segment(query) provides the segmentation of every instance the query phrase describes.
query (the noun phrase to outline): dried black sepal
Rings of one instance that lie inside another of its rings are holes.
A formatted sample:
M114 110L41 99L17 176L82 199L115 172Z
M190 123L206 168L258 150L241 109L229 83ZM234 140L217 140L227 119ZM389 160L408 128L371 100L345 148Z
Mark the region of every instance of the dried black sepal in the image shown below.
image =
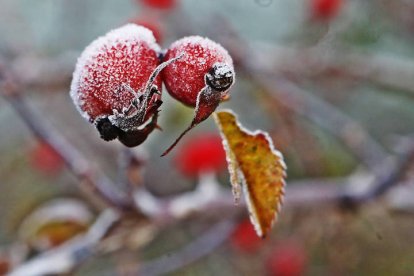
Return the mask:
M114 140L118 137L121 130L116 126L115 126L109 121L108 117L103 117L96 120L96 127L100 134L100 136L103 140L108 141Z
M225 63L215 63L205 76L205 80L206 84L214 90L216 91L223 92L229 89L233 83L234 79L234 72L232 68L227 64Z

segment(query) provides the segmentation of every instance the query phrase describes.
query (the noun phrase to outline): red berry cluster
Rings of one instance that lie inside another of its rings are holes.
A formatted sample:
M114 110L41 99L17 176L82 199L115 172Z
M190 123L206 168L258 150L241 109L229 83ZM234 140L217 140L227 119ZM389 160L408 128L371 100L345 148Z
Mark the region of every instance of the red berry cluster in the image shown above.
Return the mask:
M134 24L129 24L114 30L92 42L84 51L78 60L71 86L71 96L80 113L89 121L95 125L100 134L101 138L107 141L117 139L127 146L132 147L141 144L156 127L159 109L162 103L161 96L161 86L163 81L169 93L177 100L187 105L195 107L195 116L190 126L183 134L193 127L207 118L216 108L221 101L228 98L228 91L234 81L234 71L231 57L223 47L207 38L197 36L187 37L174 42L163 56L161 49L155 40L153 33L147 28ZM167 153L176 143L165 152Z

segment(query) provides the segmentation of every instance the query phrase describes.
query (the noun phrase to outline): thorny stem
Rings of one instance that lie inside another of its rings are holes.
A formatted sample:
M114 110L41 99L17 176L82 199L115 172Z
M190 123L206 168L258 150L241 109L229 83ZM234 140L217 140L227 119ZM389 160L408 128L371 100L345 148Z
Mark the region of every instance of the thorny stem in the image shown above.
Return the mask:
M150 96L152 92L151 92L153 88L153 82L154 84L156 78L163 69L174 62L183 57L184 53L181 53L180 55L176 57L162 63L153 71L146 84L145 87L143 95L143 102L138 113L138 114L142 114L142 118L140 118L140 124L144 123L145 115L149 101Z
M167 155L178 143L188 132L196 126L199 122L197 122L197 116L198 110L200 107L200 99L203 94L204 93L209 90L210 92L211 90L211 88L210 87L206 85L198 94L197 97L197 104L194 113L195 113L193 121L191 123L179 136L161 155L161 157L163 157Z

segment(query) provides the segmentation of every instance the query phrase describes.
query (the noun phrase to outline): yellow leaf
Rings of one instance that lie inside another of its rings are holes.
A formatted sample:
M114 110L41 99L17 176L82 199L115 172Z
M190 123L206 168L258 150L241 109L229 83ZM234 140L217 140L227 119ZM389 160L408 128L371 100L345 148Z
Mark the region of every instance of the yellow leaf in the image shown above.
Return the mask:
M268 133L261 131L250 132L242 127L238 121L234 113L230 111L219 111L214 114L215 120L220 130L226 151L232 186L236 201L240 192L240 187L242 187L246 201L251 220L259 237L265 237L270 230L277 217L280 210L284 195L286 171L286 167L281 153L275 149Z

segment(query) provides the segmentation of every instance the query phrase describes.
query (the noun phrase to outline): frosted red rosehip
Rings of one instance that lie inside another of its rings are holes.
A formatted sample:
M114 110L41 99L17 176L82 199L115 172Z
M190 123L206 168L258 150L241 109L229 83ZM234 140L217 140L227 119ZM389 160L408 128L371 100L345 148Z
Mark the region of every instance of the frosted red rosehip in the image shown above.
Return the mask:
M187 105L195 107L195 116L190 126L164 154L168 153L184 134L196 125L208 118L221 101L228 98L228 91L234 81L234 71L232 59L224 48L211 40L197 36L183 38L173 43L167 51L160 65L160 48L156 43L152 32L146 28L133 24L129 24L114 30L92 42L84 51L78 60L71 86L71 95L75 104L82 115L88 120L95 125L102 138L107 141L117 139L128 147L140 145L157 126L158 109L162 103L161 98L161 78L157 76L163 70L162 78L170 94L178 100Z
M160 48L156 43L152 32L146 28L133 24L128 24L110 32L94 41L85 49L78 60L71 86L71 95L75 104L82 115L91 122L95 124L103 139L110 140L117 138L127 146L135 146L143 142L149 134L157 125L158 108L162 103L160 99L161 89L161 78L156 76L163 67L159 67L159 56ZM151 122L144 127L140 127L151 118Z
M231 58L227 51L220 45L209 39L197 36L189 36L181 39L173 43L168 49L164 58L166 60L177 57L183 53L183 57L178 60L174 63L166 68L162 73L164 82L169 93L179 101L187 105L195 107L197 102L197 97L199 93L206 85L206 75L213 73L214 66L218 67L217 70L223 70L222 79L225 84L223 87L217 87L221 92L229 89L233 82L234 74L233 63ZM223 75L225 72L228 75Z
M84 51L78 60L71 87L71 95L78 107L82 115L87 119L92 122L98 117L112 115L114 109L121 112L123 108L128 108L135 95L126 89L127 86L136 91L142 90L154 69L159 65L158 53L160 50L151 31L143 27L133 24L129 24L111 31L104 36L99 38L91 43ZM156 83L159 89L161 88L161 79L158 77Z
M190 125L178 138L163 154L162 156L166 155L191 128L208 118L221 102L229 97L229 89L233 85L235 76L232 59L226 50L220 45L207 38L203 38L199 36L189 36L181 39L173 43L168 49L165 55L165 60L178 59L162 72L163 80L169 94L182 103L189 106L195 107L195 114L193 120Z

